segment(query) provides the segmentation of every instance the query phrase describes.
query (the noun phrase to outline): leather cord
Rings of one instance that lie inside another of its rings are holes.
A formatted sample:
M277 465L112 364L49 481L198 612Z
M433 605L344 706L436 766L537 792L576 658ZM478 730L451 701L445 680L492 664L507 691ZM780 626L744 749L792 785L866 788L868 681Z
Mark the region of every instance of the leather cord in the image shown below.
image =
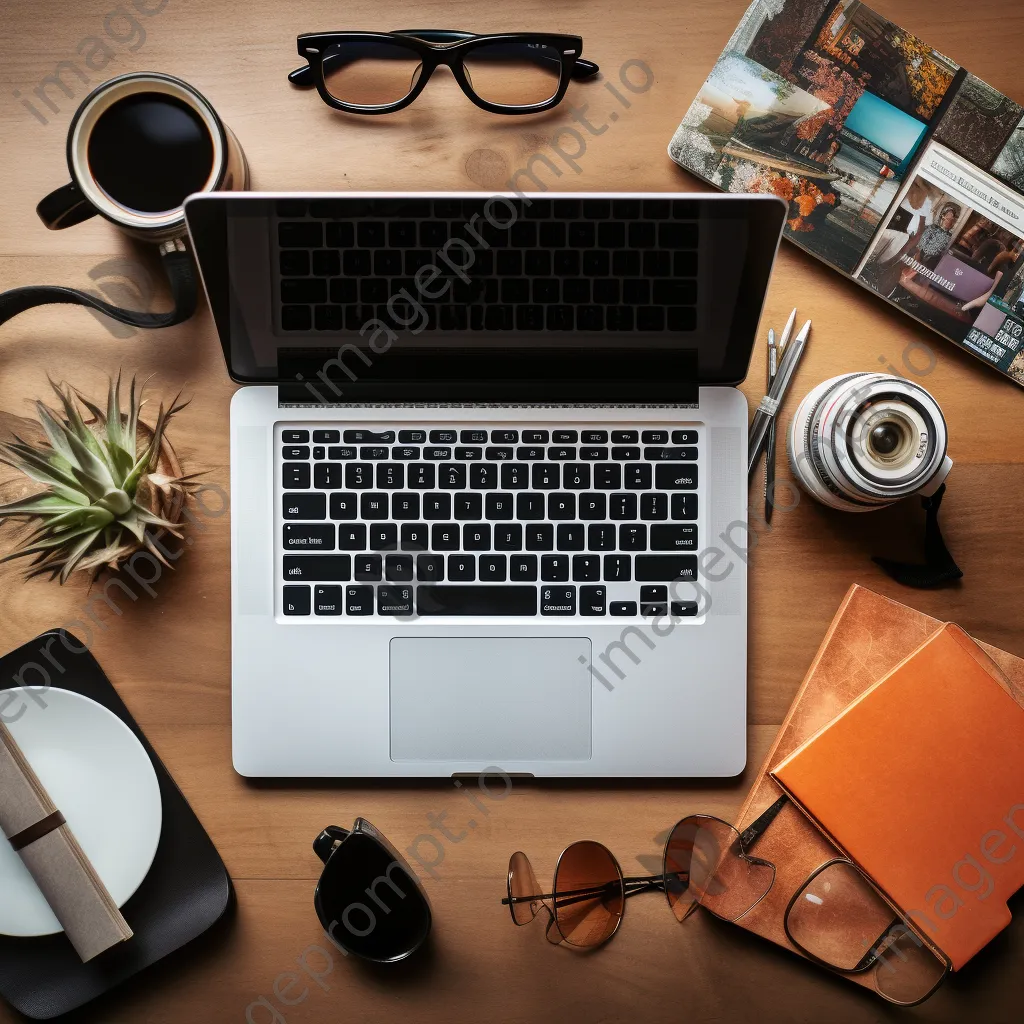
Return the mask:
M115 320L134 327L153 329L172 326L183 322L191 317L195 311L198 298L198 285L196 272L191 255L181 239L175 239L160 245L160 255L169 283L174 308L164 313L153 313L124 309L86 292L62 286L29 286L11 289L0 294L0 325L27 309L46 304L71 304L89 307L105 314Z
M925 564L903 563L874 556L873 561L895 580L904 585L919 589L935 588L962 578L964 574L953 558L944 541L938 521L938 514L947 485L942 484L933 496L922 499L922 506L926 512L925 547Z

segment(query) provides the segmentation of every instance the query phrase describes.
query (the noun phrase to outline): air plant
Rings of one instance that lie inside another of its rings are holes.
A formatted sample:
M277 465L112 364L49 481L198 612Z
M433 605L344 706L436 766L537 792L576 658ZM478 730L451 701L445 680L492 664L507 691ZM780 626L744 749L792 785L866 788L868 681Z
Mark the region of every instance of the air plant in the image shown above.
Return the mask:
M130 382L127 411L121 412L121 374L110 380L105 411L70 386L49 381L60 403L56 409L36 400L35 407L45 438L33 445L15 434L13 442L0 443L0 459L46 489L0 507L0 522L15 521L28 526L16 549L0 559L29 558L26 578L47 574L64 584L76 570L89 573L94 580L105 568L117 571L135 552L145 548L164 564L169 565L151 533L159 529L181 538L181 512L188 495L193 491L195 475L185 476L157 472L161 466L180 469L165 436L167 425L189 402L182 402L180 392L166 409L162 401L153 427L141 422L145 384L137 388L135 377Z

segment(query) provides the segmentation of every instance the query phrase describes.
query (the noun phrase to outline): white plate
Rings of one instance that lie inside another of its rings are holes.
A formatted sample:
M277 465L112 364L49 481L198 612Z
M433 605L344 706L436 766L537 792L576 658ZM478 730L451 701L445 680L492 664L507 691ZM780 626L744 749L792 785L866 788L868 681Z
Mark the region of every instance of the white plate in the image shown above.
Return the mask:
M125 904L146 877L158 847L162 825L162 804L156 772L143 746L124 722L100 704L73 692L53 688L45 691L18 688L0 691L4 721L119 907ZM23 863L0 832L0 935L34 937L60 933L63 929ZM25 711L13 722L22 707Z

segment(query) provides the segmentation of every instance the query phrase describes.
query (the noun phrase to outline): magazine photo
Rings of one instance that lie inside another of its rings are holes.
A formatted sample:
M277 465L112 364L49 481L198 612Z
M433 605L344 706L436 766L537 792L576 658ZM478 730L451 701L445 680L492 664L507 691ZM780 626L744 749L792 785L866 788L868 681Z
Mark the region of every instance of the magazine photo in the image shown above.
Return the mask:
M670 141L669 154L680 165L724 191L775 194L789 203L786 238L1024 384L1013 324L1020 320L1019 290L1024 290L1024 220L1019 219L1024 197L1024 107L986 84L919 38L856 0L754 0Z

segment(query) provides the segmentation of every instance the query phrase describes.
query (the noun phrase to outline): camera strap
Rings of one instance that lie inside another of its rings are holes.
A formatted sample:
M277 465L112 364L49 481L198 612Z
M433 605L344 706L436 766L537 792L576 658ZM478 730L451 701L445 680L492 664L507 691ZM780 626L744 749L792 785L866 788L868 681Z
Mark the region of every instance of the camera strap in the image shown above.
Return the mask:
M61 286L28 286L11 289L0 294L0 324L4 323L25 310L46 304L72 304L92 308L122 323L135 327L151 329L173 326L190 318L195 311L198 297L198 283L192 258L182 239L173 239L160 245L161 261L168 279L173 306L170 311L163 313L151 313L126 309L114 305L96 296L80 290Z
M925 564L903 563L875 556L872 560L896 581L907 586L920 589L934 588L961 579L964 574L955 562L944 541L938 521L938 514L946 488L944 482L933 495L922 499L922 506L926 512L925 545Z

